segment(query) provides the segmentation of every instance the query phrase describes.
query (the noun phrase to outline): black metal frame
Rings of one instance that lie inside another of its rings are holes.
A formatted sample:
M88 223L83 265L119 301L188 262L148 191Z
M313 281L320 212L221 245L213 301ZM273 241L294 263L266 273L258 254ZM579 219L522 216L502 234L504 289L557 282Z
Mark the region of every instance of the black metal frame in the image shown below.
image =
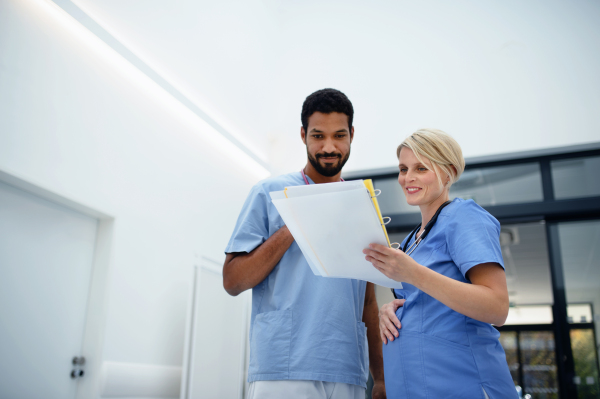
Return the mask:
M600 196L555 200L551 166L552 161L600 156L600 142L568 148L544 150L519 154L508 154L467 160L466 170L522 164L538 163L540 168L543 197L543 201L507 205L485 206L486 210L504 224L523 223L544 220L546 224L547 247L549 255L554 303L552 307L553 311L554 323L550 325L537 326L544 329L553 330L555 336L560 398L577 398L577 389L572 380L575 372L569 331L578 324L569 324L567 320L567 305L564 281L564 276L558 232L558 226L560 222L600 219ZM390 215L392 221L386 226L389 233L398 233L412 230L421 220L420 213L403 213ZM365 179L370 178L374 180L397 177L398 172L393 168L382 170L358 172L344 175L344 179ZM522 326L530 329L534 326Z
M521 349L521 332L554 331L553 324L537 324L533 325L512 325L508 326L494 327L501 332L515 332L517 341L517 360L519 364L518 377L520 387L526 392L528 387L524 384L523 366L522 368L523 363ZM559 375L558 371L556 375ZM560 393L560 386L559 391Z
M517 357L519 365L523 365L520 342L520 332L552 331L554 334L554 339L557 343L556 329L561 327L554 323L548 324L513 325L499 326L494 327L501 332L517 332ZM564 366L565 362L563 360L563 369L561 371L560 358L566 355L562 351L559 355L558 345L555 345L556 351L555 353L556 357L557 373L559 388L559 393L562 397L577 398L576 384L565 384L564 378L561 378L562 373L567 373ZM596 337L595 324L591 322L589 323L574 323L568 324L566 333L570 338L570 331L581 329L590 329L594 338ZM523 369L519 366L518 376L520 386L526 391L527 387L524 383ZM600 368L597 352L595 357L597 365ZM561 393L566 391L566 396ZM569 340L569 350L571 348ZM571 351L571 360L573 360L572 355Z

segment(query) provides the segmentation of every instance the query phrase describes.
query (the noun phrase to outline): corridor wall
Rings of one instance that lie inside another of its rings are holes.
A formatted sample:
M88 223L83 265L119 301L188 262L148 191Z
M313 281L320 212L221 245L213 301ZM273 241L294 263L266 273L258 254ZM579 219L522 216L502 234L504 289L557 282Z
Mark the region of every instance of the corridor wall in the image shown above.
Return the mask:
M208 139L214 132L192 116L182 118L182 111L161 100L151 82L121 71L104 55L111 50L98 50L52 17L47 1L0 1L0 171L97 211L110 218L111 242L105 291L105 303L99 352L92 362L100 362L114 372L140 365L168 378L178 378L176 368L181 367L187 302L191 284L189 271L202 255L222 262L224 249L244 199L253 184L269 174L252 172L257 168L247 167L226 148L216 146ZM99 368L91 373L77 396L88 398L102 396L102 386L115 387L108 381L103 382ZM128 388L121 392L110 392L111 397L141 396ZM178 396L178 384L176 390L166 391L168 396Z

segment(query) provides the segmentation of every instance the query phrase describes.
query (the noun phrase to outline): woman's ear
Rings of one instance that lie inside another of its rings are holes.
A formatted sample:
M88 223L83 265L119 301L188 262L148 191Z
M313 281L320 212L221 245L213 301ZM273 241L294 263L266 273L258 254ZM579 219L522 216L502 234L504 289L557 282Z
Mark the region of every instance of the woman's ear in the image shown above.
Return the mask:
M454 176L454 177L458 175L457 170L455 166L454 165L450 165L452 169ZM448 175L448 180L446 184L447 186L453 178L452 176Z

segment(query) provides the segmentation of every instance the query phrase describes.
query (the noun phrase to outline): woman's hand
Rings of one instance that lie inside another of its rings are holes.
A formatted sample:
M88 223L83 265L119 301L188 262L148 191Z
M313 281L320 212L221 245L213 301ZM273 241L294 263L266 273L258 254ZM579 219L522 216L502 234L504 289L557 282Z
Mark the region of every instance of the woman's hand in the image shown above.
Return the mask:
M366 260L372 263L375 268L376 268L388 277L396 281L411 283L416 272L420 265L417 263L409 256L400 250L394 249L383 245L375 244L370 244L368 249L364 249L363 252L366 256Z
M383 343L387 344L388 340L392 341L399 336L398 331L401 327L401 324L396 315L396 310L404 304L405 299L395 299L395 300L382 306L379 312L379 319L380 335Z

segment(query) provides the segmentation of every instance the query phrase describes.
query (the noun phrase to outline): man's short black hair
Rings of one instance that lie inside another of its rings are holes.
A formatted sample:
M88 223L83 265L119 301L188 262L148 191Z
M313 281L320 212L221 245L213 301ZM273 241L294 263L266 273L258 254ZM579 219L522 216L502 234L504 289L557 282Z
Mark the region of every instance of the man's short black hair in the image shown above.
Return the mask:
M317 112L328 114L335 112L346 114L348 118L349 131L351 130L353 119L353 113L354 113L352 104L346 95L337 89L325 88L317 91L309 95L305 100L302 108L301 119L303 127L306 133L308 129L308 121L310 116Z

